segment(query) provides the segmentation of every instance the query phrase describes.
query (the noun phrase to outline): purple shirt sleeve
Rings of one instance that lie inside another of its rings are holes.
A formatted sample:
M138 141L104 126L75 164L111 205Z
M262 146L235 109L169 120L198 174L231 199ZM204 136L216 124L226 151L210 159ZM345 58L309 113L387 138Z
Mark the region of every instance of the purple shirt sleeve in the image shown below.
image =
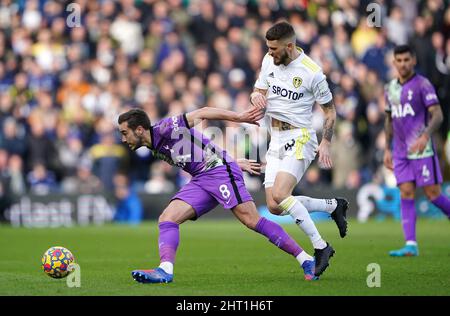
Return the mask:
M183 115L174 116L166 118L160 121L158 125L159 134L163 137L168 139L172 138L172 136L174 132L178 135L179 135L181 130L186 128L189 129L187 120L185 114L181 114Z
M421 95L423 103L427 108L433 105L439 104L439 101L435 90L431 83L426 79L424 79L420 88L421 92Z

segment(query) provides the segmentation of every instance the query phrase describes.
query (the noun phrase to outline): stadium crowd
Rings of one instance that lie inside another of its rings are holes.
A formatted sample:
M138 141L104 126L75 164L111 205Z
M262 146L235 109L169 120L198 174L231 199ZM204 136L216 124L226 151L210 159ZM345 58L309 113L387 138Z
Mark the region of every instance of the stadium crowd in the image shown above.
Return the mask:
M153 158L149 150L143 148L134 153L121 144L115 125L119 114L129 108L142 107L154 122L161 118L206 106L240 111L249 106L249 97L266 50L264 38L265 32L276 20L285 19L295 27L299 46L323 68L333 92L338 118L333 144L334 168L330 171L321 170L313 163L300 185L332 185L336 188L354 188L371 181L382 183L392 181L383 166L384 134L384 84L396 75L392 66L392 46L409 42L417 53L417 71L428 77L436 87L445 114L445 122L435 140L441 154L445 178L449 181L450 141L449 126L450 88L450 8L447 0L414 1L408 0L381 1L329 0L110 0L90 1L0 0L0 166L0 196L19 195L26 193L113 191L118 183L131 183L136 191L154 193L171 192L188 180L187 175ZM264 132L249 126L236 127L233 123L211 122L211 126L227 129L225 142L217 137L214 141L225 147L244 131L251 135L247 142L237 142L247 154L258 145L256 134ZM370 26L367 9L370 2L378 3L381 27ZM314 111L314 125L319 132L322 127L322 112L317 106ZM261 178L248 177L249 190L260 190ZM77 3L73 12L68 6L71 2Z

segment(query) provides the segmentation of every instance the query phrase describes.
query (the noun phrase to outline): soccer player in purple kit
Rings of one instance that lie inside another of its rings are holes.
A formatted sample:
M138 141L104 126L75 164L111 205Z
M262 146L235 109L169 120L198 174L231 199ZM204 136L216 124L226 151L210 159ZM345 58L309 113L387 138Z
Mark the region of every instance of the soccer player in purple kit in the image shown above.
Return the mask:
M443 114L435 90L428 79L413 72L416 61L414 53L408 45L401 45L394 48L394 65L398 73L398 79L391 80L386 86L386 95L387 99L385 127L386 137L386 147L384 157L384 164L388 169L393 170L401 193L401 213L403 230L406 244L403 248L389 252L390 256L398 257L409 256L415 256L419 255L416 234L416 212L414 202L416 186L422 187L427 198L450 218L450 200L441 191L442 176L439 165L438 157L431 138L432 134L439 128L443 120Z
M122 142L128 144L131 150L135 150L142 146L149 147L154 156L169 163L180 167L192 175L191 181L180 190L172 199L159 218L159 247L160 263L159 267L149 270L132 270L132 277L137 281L143 283L168 283L173 281L173 271L176 253L179 242L179 225L188 220L194 220L207 213L220 203L226 209L230 209L239 220L249 228L267 237L271 243L295 257L303 268L306 281L318 279L314 274L315 264L314 258L308 254L285 232L281 226L263 217L259 216L252 198L245 187L243 176L240 166L222 149L213 144L207 137L192 127L204 119L215 120L225 120L256 124L263 114L259 109L255 108L239 113L209 107L205 107L188 113L164 119L152 126L146 113L140 109L133 109L120 115L118 119Z

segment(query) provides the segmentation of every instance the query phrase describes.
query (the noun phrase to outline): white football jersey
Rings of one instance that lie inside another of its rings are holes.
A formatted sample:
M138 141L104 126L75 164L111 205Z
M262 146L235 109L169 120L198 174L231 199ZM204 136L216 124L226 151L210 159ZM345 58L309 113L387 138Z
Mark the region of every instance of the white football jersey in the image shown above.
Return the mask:
M320 104L325 104L332 100L332 95L327 84L326 77L318 65L299 48L300 55L286 66L282 64L277 66L273 62L273 58L268 54L264 56L260 73L255 85L256 88L267 90L266 96L267 100L266 114L270 118L274 118L300 128L312 129L312 110L315 100Z

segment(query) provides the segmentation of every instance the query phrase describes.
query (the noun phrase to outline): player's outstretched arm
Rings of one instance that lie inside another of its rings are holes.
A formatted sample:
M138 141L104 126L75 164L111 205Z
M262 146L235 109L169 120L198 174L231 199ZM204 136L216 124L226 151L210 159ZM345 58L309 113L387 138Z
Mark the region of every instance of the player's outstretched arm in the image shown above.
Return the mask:
M443 114L440 105L436 104L429 107L428 110L430 117L429 121L425 129L421 135L417 139L413 144L409 150L414 153L417 152L420 154L424 151L427 144L433 133L438 130L443 121Z
M324 122L323 127L322 139L317 151L319 156L319 165L323 168L328 169L332 168L332 162L330 152L330 146L332 138L334 131L334 127L336 119L336 112L333 100L332 100L327 103L320 106L324 112L325 118Z
M265 115L262 111L255 107L250 108L243 112L239 113L231 111L210 107L205 107L185 114L190 128L199 123L204 119L213 120L223 120L235 122L246 123L254 124L259 126L258 121Z

